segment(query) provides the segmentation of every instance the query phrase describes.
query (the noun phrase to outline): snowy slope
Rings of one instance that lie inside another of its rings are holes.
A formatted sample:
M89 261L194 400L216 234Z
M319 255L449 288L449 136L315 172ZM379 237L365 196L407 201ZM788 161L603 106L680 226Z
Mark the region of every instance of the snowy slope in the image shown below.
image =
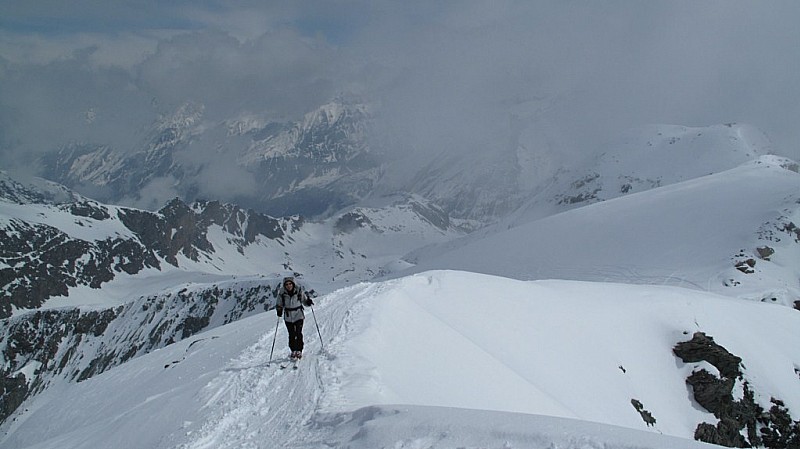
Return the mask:
M741 399L743 381L748 383L758 403L768 408L770 397L781 398L796 417L800 408L796 369L800 369L800 316L775 305L740 301L683 288L561 281L526 282L470 273L442 271L425 273L382 283L359 284L318 299L315 311L325 343L324 352L312 324L306 326L307 355L296 372L268 364L276 321L273 314L261 314L210 331L142 357L79 384L54 387L27 403L24 411L1 427L0 446L12 448L111 447L189 448L362 447L657 448L704 447L690 440L698 423L716 420L693 400L685 377L698 368L716 370L706 362L684 363L671 349L700 330L743 360L733 396ZM657 421L649 427L631 403L638 400ZM276 361L285 358L285 329L278 327Z
M600 146L582 160L565 167L556 168L549 178L540 179L525 202L506 222L519 224L538 218L593 203L726 171L771 153L772 147L768 137L755 127L744 124L727 124L702 127L691 127L672 125L652 125L628 130L616 140Z
M771 156L764 157L730 170L574 209L560 214L514 226L511 222L502 223L492 230L440 247L435 247L412 254L408 260L418 263L413 272L439 268L464 270L500 275L524 280L541 279L569 279L631 283L676 285L754 300L767 300L791 306L800 298L800 237L796 224L800 222L800 176L794 162ZM749 260L755 266L745 267Z

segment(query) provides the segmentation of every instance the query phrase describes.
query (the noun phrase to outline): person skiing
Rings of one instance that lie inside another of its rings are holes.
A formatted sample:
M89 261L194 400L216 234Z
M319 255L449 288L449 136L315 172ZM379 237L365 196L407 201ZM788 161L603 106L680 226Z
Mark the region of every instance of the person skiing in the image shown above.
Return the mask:
M300 286L296 284L293 277L289 276L284 278L276 302L276 312L278 317L283 317L286 326L289 334L289 347L291 351L291 360L297 360L301 358L304 344L302 331L305 315L304 316L303 306L312 306L313 302L305 290Z

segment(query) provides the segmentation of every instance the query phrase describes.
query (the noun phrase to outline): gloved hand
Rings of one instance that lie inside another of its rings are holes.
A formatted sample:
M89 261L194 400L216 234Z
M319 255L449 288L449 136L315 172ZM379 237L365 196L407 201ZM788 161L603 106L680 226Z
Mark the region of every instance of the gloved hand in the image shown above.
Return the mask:
M283 308L281 307L276 307L276 312L278 317L281 317L283 312Z
M305 306L309 307L313 305L314 305L314 303L310 297L306 296L304 303Z

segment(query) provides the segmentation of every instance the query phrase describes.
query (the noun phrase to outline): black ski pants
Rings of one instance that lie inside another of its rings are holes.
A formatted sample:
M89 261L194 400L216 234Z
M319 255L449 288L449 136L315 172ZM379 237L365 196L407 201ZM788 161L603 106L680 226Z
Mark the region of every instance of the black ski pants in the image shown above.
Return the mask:
M285 322L288 331L289 337L289 347L292 352L297 351L302 351L304 346L302 330L304 321L305 320L301 319L294 322Z

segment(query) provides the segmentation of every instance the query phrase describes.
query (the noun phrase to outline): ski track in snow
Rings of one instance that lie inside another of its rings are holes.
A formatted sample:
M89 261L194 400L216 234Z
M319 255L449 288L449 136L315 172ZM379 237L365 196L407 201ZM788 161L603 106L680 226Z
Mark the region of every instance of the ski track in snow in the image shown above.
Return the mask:
M200 413L208 417L199 429L188 431L185 438L189 440L174 447L178 449L259 448L317 447L311 425L317 413L328 411L338 411L343 402L340 393L341 380L351 373L335 368L331 361L337 357L337 350L354 328L353 318L366 304L361 299L370 297L385 286L375 285L362 290L351 298L351 308L337 307L335 299L317 307L315 311L326 311L326 304L333 304L332 310L316 315L324 317L319 323L321 333L332 337L321 347L312 312L307 309L304 327L305 351L297 370L280 368L281 363L288 360L285 328L281 322L276 337L273 329L261 337L259 341L247 349L202 390ZM276 338L273 360L269 361L273 338ZM351 288L336 294L346 296Z

